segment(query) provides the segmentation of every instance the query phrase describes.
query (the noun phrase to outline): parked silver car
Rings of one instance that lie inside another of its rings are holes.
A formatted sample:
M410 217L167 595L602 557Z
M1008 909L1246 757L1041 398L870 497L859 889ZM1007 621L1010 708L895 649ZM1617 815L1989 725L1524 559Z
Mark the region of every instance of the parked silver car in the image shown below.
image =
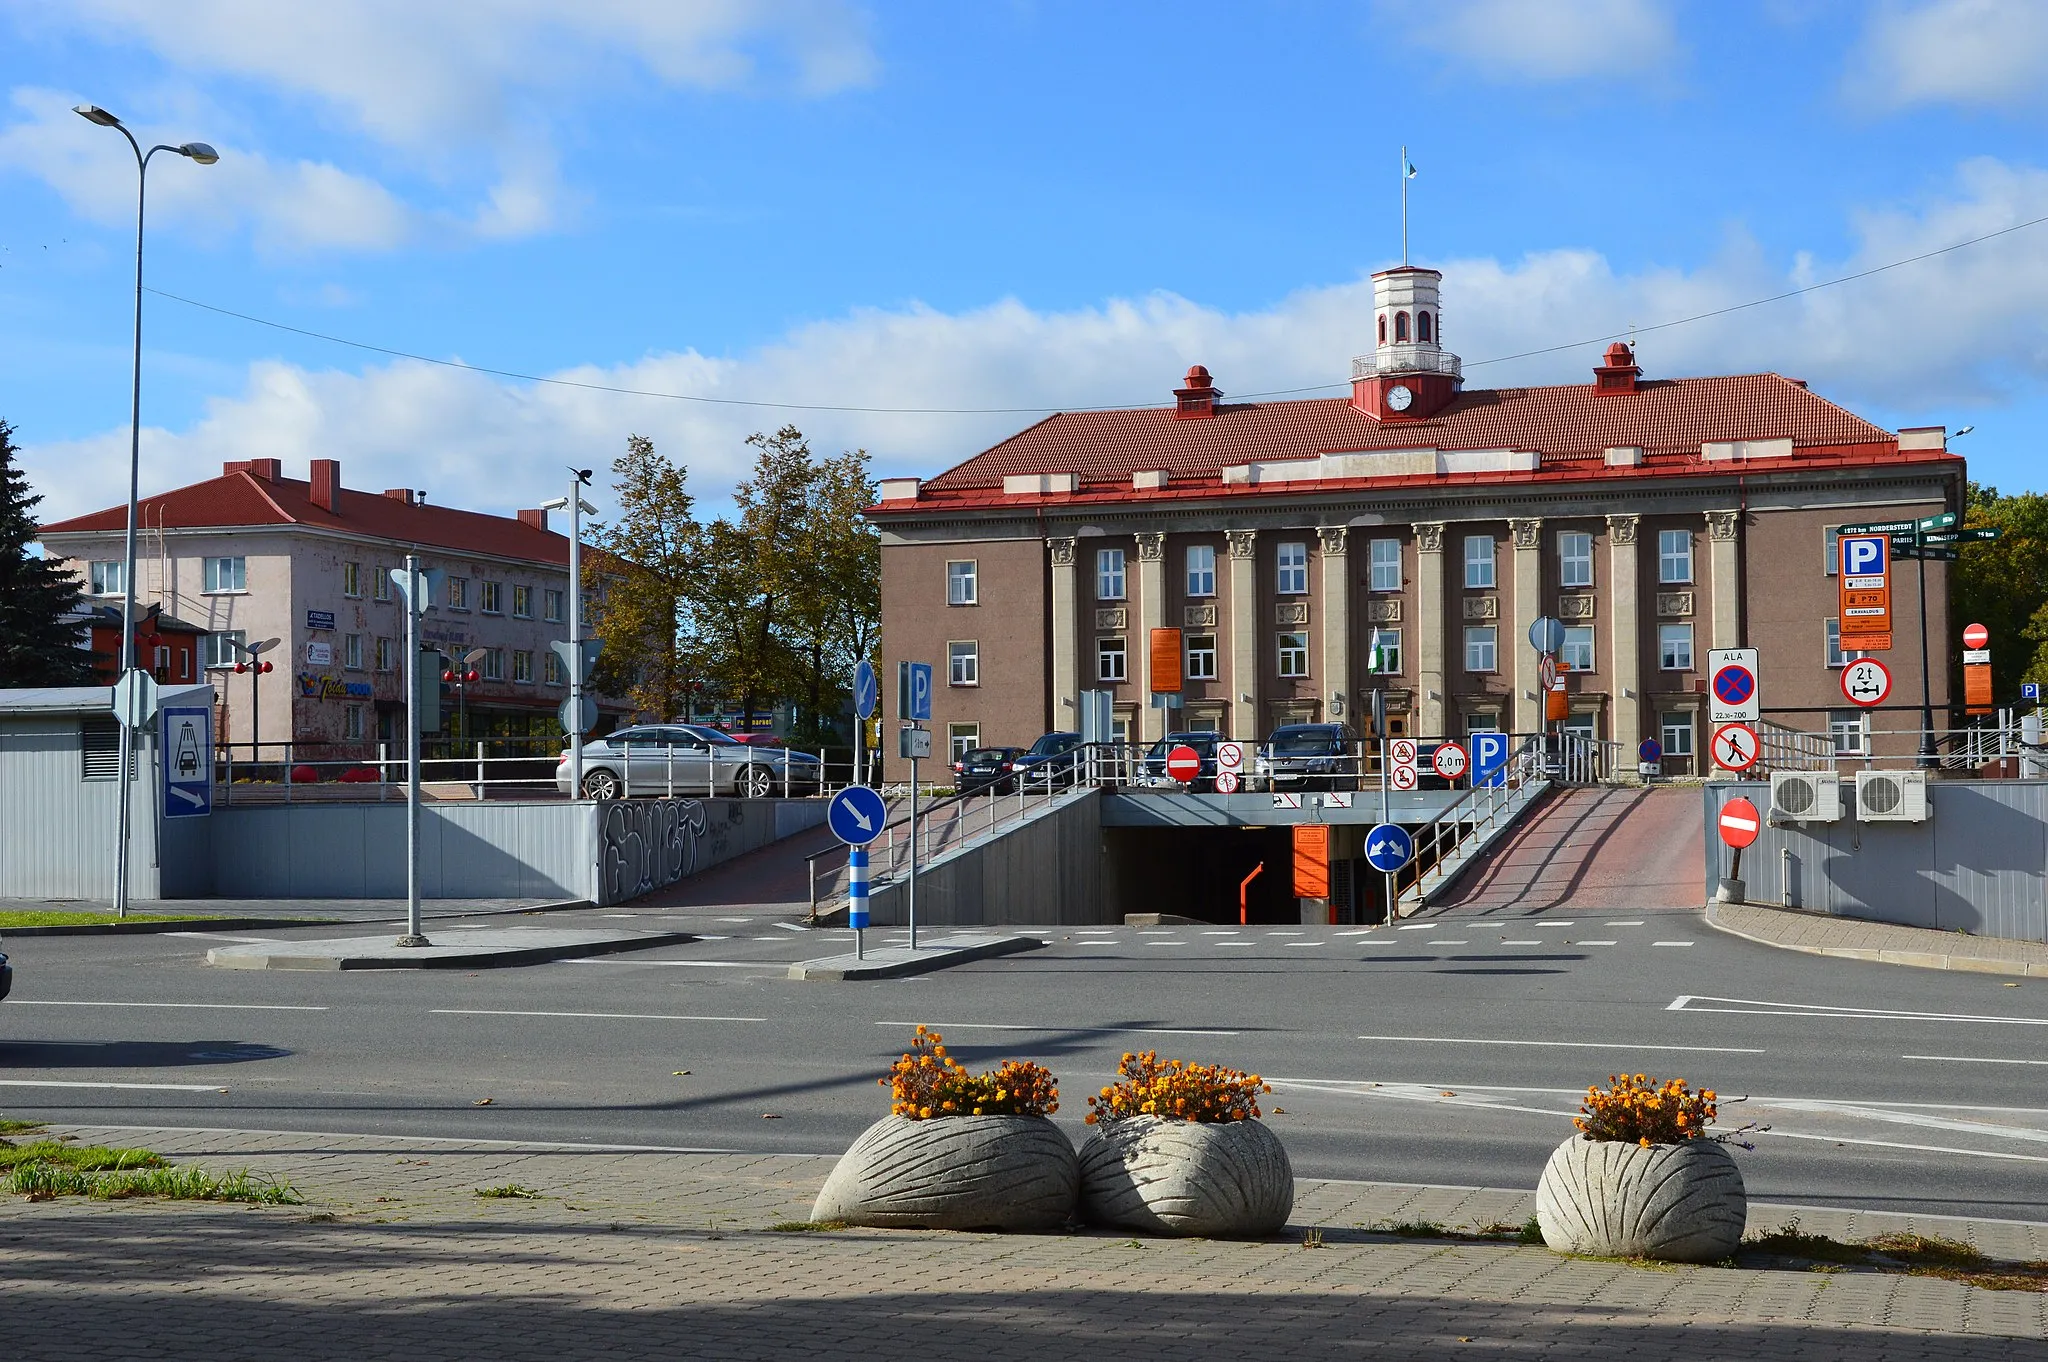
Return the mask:
M583 744L582 796L608 800L645 795L769 797L776 795L808 796L820 792L823 770L816 756L779 747L743 743L717 729L699 724L638 725ZM555 780L562 793L570 794L569 755L563 751Z

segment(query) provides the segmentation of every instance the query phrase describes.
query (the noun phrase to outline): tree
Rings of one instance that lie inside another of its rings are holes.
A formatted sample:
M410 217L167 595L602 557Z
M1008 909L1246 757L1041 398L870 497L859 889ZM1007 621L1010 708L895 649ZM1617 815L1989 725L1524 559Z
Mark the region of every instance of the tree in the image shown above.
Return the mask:
M738 702L744 724L797 680L787 633L788 617L797 598L820 587L804 556L804 532L815 473L807 440L795 426L785 426L772 435L757 432L746 441L757 450L752 474L735 489L736 518L720 518L706 528L704 572L700 573L694 605L703 651L719 689Z
M594 613L595 633L604 646L593 681L599 691L627 695L639 708L667 720L685 711L691 677L681 646L700 559L703 531L694 519L686 468L658 452L650 438L629 434L626 451L613 464L618 515L615 522L593 522L588 530L594 551L585 559L585 592L602 603Z
M1972 483L1968 487L1963 525L1972 528L1998 528L2004 535L1996 541L1964 544L1951 571L1951 598L1955 630L1971 622L1982 622L1991 633L1994 694L2001 703L2016 702L2021 680L2048 680L2048 497L2033 492L2003 497L1995 487ZM1952 693L1961 695L1959 673Z
M786 616L792 651L801 675L801 692L806 702L800 726L806 739L822 741L831 733L843 693L850 690L853 670L862 658L872 658L879 638L880 534L860 513L875 502L877 489L867 470L866 450L852 450L813 465L811 490L797 544L797 561L807 575L809 587L790 596Z
M0 688L92 685L94 654L78 646L82 630L76 617L82 599L78 582L63 570L61 560L30 556L28 546L38 538L33 510L43 499L31 493L25 476L17 466L11 426L0 420Z

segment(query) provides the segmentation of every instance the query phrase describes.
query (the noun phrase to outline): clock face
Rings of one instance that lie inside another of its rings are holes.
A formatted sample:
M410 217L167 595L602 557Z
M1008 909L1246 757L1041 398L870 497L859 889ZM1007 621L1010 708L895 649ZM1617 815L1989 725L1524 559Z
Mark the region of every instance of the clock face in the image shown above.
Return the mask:
M1397 412L1407 410L1412 403L1414 394L1406 385L1395 385L1387 391L1385 400L1388 407Z

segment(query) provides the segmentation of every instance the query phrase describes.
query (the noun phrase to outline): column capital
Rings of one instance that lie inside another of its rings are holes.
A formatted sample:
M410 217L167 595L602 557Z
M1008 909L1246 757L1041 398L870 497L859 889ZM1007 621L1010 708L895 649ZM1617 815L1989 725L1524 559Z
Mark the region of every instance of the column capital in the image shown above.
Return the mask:
M1237 559L1251 559L1255 554L1255 546L1257 531L1249 529L1233 529L1225 531L1230 557Z
M1516 550L1532 550L1540 547L1540 534L1542 523L1541 518L1520 518L1508 520L1513 546Z
M1136 542L1140 561L1153 562L1163 561L1163 553L1165 536L1164 532L1139 532L1134 535Z
M1636 543L1640 520L1640 516L1635 514L1610 514L1606 518L1610 541L1616 545L1632 545Z
M1414 522L1412 527L1415 534L1418 552L1437 553L1442 552L1445 522Z
M1317 528L1316 532L1319 538L1321 551L1324 556L1344 556L1347 552L1348 526L1325 526Z
M1706 512L1706 519L1710 540L1732 541L1736 539L1741 516L1740 510L1715 510Z
M1060 566L1072 566L1075 561L1076 538L1071 535L1061 537L1050 537L1046 541L1052 564Z

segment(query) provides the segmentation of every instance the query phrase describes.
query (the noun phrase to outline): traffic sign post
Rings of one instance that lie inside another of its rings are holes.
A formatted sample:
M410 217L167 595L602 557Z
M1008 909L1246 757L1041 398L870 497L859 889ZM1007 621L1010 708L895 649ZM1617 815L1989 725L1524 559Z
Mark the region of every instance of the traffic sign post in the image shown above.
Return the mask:
M1184 785L1191 784L1200 775L1201 759L1199 754L1194 748L1184 745L1176 745L1167 755L1165 767L1168 776Z
M932 665L927 663L904 661L898 665L898 718L912 725L901 732L902 755L909 760L911 777L908 866L905 897L910 950L917 950L916 885L918 858L919 759L930 757L930 731L914 727L917 723L929 721L932 713Z
M1762 825L1762 819L1755 804L1747 798L1737 797L1727 801L1722 807L1717 819L1717 830L1723 843L1731 849L1732 861L1728 875L1722 880L1717 897L1722 902L1740 903L1744 900L1746 888L1741 878L1741 851L1755 842Z
M868 924L867 845L879 837L886 822L886 806L880 794L864 785L853 785L840 790L828 804L828 826L834 835L849 846L849 900L848 925L856 935L856 958L864 957L864 930Z
M1438 745L1432 755L1432 766L1438 776L1453 784L1464 775L1469 765L1468 756L1464 748L1455 742L1447 741Z
M1891 631L1892 622L1890 568L1893 545L1888 533L1851 533L1844 531L1838 540L1839 604L1839 633L1842 649L1857 651L1887 651L1892 647Z
M1397 915L1397 873L1413 860L1414 844L1411 835L1400 825L1385 821L1370 829L1365 838L1365 857L1369 865L1383 873L1386 897L1386 917L1390 923Z
M1655 738L1645 738L1638 746L1639 775L1648 778L1660 774L1663 749L1660 741Z
M1962 659L1963 663L1965 713L1972 716L1989 715L1993 710L1993 692L1988 628L1980 623L1973 623L1963 628L1962 637L1965 648Z
M1240 742L1226 741L1218 744L1216 750L1217 773L1216 786L1219 793L1227 794L1236 793L1242 785L1242 770L1245 750Z
M1470 734L1473 775L1472 785L1496 787L1504 785L1506 780L1506 765L1508 753L1508 739L1505 733L1488 731Z
M1883 663L1874 658L1861 658L1850 662L1843 670L1840 685L1843 694L1850 702L1863 708L1871 708L1881 704L1889 693L1892 682L1891 675Z
M161 805L165 819L209 816L213 784L213 750L212 709L207 706L171 706L160 711ZM138 671L130 676L147 675Z
M1745 771L1755 764L1760 754L1760 745L1756 731L1745 723L1728 723L1716 729L1711 737L1711 754L1715 765L1733 771Z
M2041 698L2041 688L2039 682L2023 682L2021 686L2021 699L2028 701L2039 702Z
M1751 648L1708 650L1709 688L1709 722L1715 726L1715 740L1710 743L1710 757L1718 768L1744 770L1754 760L1757 746L1755 728L1760 721L1759 649ZM1719 759L1723 749L1720 736L1729 726L1740 726L1749 734L1745 747L1751 756L1739 766L1731 767Z
M853 761L853 783L866 785L866 741L867 723L875 714L879 706L879 681L874 666L864 657L857 665L854 676L853 695L856 722L854 726Z

